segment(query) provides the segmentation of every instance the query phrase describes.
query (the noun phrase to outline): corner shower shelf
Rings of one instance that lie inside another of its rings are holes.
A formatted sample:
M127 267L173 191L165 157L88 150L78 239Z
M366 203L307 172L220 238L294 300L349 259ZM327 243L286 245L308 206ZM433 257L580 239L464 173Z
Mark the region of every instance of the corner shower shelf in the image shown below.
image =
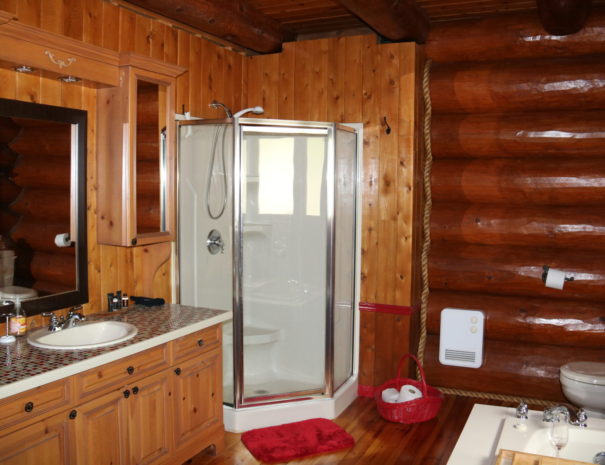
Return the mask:
M280 338L280 329L267 328L252 326L244 326L244 345L251 345L272 343L278 341ZM225 338L228 340L232 340L232 333L225 331Z
M263 234L267 232L271 229L271 224L267 223L244 223L243 226L244 226L243 231L245 234L254 233Z

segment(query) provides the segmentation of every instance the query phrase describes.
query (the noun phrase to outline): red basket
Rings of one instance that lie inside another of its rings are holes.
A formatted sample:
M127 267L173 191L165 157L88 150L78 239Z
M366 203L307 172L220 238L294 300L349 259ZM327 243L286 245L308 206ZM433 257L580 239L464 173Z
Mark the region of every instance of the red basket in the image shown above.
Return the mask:
M437 414L443 400L443 394L438 390L426 384L424 371L418 359L413 354L405 354L399 362L397 373L397 378L389 380L376 389L374 395L376 402L378 411L382 417L388 421L409 424L423 422L434 418ZM422 398L400 403L389 403L382 400L382 392L388 388L394 388L400 390L404 384L409 384L414 386L422 392L423 396ZM405 362L408 357L414 360L418 366L421 377L421 381L417 381L409 378L401 378L401 372Z

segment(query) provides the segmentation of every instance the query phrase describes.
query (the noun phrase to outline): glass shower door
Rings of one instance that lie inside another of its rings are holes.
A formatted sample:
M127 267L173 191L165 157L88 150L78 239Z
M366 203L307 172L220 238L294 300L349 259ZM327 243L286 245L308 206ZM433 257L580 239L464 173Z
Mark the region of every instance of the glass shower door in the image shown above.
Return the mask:
M242 317L243 321L243 403L265 402L273 398L302 396L324 392L326 381L326 328L331 299L331 227L333 194L331 129L326 127L277 127L249 124L241 127L240 228Z

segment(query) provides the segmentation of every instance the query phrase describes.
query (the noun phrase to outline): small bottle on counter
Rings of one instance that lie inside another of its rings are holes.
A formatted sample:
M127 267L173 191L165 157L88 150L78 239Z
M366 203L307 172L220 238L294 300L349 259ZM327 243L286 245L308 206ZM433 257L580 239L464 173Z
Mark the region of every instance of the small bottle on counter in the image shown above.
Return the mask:
M125 292L122 296L122 308L127 308L129 304L129 299L127 294Z
M27 330L27 326L26 315L24 309L22 308L20 300L16 300L14 308L14 316L10 317L9 328L10 326L9 332L11 335L18 336L22 336L26 335Z

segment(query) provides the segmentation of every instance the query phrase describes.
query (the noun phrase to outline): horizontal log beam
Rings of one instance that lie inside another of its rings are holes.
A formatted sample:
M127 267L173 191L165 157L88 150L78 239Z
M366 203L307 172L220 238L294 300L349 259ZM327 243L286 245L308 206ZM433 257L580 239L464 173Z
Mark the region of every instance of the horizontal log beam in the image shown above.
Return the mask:
M21 129L13 120L12 118L4 117L0 117L0 143L7 144L11 142L19 133Z
M0 177L0 203L5 204L9 204L15 200L19 194L21 192L22 188L18 186L11 181L5 177Z
M59 247L55 244L54 240L57 234L69 233L69 217L65 218L63 221L57 220L34 218L25 216L11 232L11 238L21 249L36 252L45 252L53 254L74 255L74 249L70 247Z
M128 0L128 2L176 21L221 38L227 41L261 53L272 53L281 51L282 43L291 38L290 34L281 27L277 22L253 9L242 0L233 0L228 2L208 0L172 0L168 2L161 0Z
M69 190L71 182L70 177L70 165L69 158L65 159L61 157L49 157L23 156L19 158L13 171L14 175L12 181L18 186L25 188L62 188Z
M438 336L428 336L424 362L424 367L428 383L435 386L442 386L484 392L490 392L557 401L565 401L559 382L559 366L572 361L584 360L605 362L605 352L601 349L575 348L571 350L567 347L548 345L539 345L486 340L484 346L484 365L478 369L454 367L440 364L438 356L439 340Z
M470 244L546 247L564 249L605 251L605 207L521 207L511 208L507 206L477 205L441 203L433 206L431 217L431 239L435 242L452 242Z
M605 53L605 43L601 39L605 34L605 9L595 8L582 30L575 34L562 37L545 34L541 23L535 14L521 13L478 18L461 21L441 22L432 25L426 48L428 57L439 63L470 62L493 60L507 60L525 58L561 57Z
M539 63L529 60L513 62L498 62L471 64L434 65L431 75L430 92L434 114L445 113L494 113L514 111L519 112L557 110L589 110L602 109L605 105L605 61L598 57L543 59Z
M482 310L486 315L485 334L486 339L507 341L513 343L521 342L538 344L593 348L605 346L605 304L601 302L571 301L554 299L507 296L462 292L432 291L429 296L427 319L427 331L431 334L440 334L440 311L445 308L461 308Z
M45 126L35 126L24 128L19 135L9 145L11 150L22 155L38 156L42 157L47 156L64 157L68 164L71 153L71 125L66 123L62 125L56 124Z
M154 196L152 195L138 195L137 196L137 233L147 233L160 231L160 209L159 194Z
M526 160L520 161L515 159L476 160L466 159L435 160L433 167L431 183L434 202L466 202L483 204L518 205L601 206L605 200L605 186L602 181L605 177L605 160L581 160L577 159L567 160L558 159Z
M137 195L141 194L145 196L156 196L159 202L160 188L160 182L159 161L137 160L136 166L137 174L136 181Z
M425 43L429 30L429 21L427 16L414 0L401 0L397 1L387 0L375 0L371 2L364 0L338 0L339 3L375 30L380 35L392 41L412 40L421 44Z
M435 158L453 158L468 157L472 158L535 157L556 157L575 158L602 157L605 144L605 112L598 111L557 113L505 114L454 115L448 114L433 116L431 123L432 152Z
M67 220L67 229L69 229L70 207L70 190L26 189L24 189L19 197L10 206L11 210L21 215L38 219L39 220Z
M605 266L600 255L592 252L570 250L566 253L553 249L495 246L467 245L453 245L449 243L435 243L432 248L429 260L429 278L431 290L470 292L537 297L544 297L574 300L605 301ZM574 281L566 282L563 290L547 288L542 281L543 265L565 271Z
M69 289L76 289L76 267L75 256L72 256L59 253L54 254L48 253L36 252L33 256L30 268L32 276L38 281L44 281L64 285Z
M559 36L563 36L575 33L581 30L586 22L590 13L592 5L592 0L537 0L538 14L541 22L544 28L548 33Z

